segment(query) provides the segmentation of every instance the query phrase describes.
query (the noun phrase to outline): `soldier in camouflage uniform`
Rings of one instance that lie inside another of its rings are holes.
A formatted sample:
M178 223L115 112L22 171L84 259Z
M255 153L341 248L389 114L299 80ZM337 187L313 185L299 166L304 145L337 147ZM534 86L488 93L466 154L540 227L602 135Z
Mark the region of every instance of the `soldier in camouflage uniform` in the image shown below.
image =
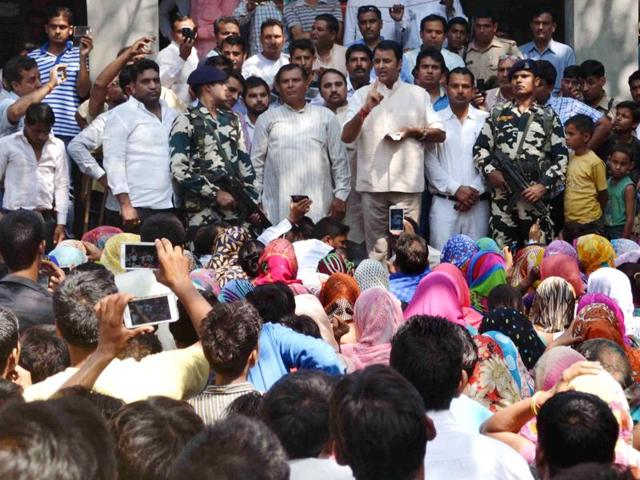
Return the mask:
M227 88L225 84L227 75L219 69L206 65L197 68L188 78L188 83L198 96L199 100L198 104L177 117L173 125L170 137L171 171L174 179L181 189L189 229L192 236L199 226L210 224L223 220L241 223L248 219L241 218L233 196L215 184L225 176L237 179L244 187L247 194L255 200L258 196L254 187L255 173L247 151L239 119L236 114L225 107Z
M535 86L538 82L535 61L521 60L512 67L509 74L515 93L515 100L494 106L474 146L474 158L476 166L483 174L491 188L491 204L490 227L493 236L498 243L506 247L515 242L520 246L526 243L531 225L538 219L548 242L553 234L552 218L538 216L532 204L541 200L548 208L553 191L563 184L568 161L568 154L562 126L557 116L550 107L541 106L534 103ZM496 168L500 165L495 155L498 150L509 157L529 184L515 203L510 203L512 195L505 180L503 172ZM516 154L522 138L520 153Z

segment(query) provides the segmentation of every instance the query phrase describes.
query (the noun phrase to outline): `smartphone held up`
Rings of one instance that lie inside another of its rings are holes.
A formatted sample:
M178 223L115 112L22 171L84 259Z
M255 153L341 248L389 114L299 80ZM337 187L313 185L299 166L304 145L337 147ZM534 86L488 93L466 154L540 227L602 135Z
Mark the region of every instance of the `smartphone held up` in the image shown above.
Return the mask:
M174 322L178 320L178 315L177 300L174 294L169 293L165 294L135 298L129 301L124 313L124 323L125 327L131 329L143 326L154 325L165 323Z

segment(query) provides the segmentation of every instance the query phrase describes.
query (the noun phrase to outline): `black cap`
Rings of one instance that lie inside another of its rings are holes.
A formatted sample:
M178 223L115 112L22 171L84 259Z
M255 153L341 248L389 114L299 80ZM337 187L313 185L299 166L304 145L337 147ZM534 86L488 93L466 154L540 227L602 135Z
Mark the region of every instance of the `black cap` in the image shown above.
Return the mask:
M194 86L222 82L226 81L228 77L226 73L215 67L208 65L202 64L195 69L189 76L187 82L190 86Z
M509 71L508 76L509 80L511 81L516 72L521 71L528 71L534 74L534 76L538 76L538 69L536 63L536 61L528 59L523 59L525 60L520 60L513 65Z

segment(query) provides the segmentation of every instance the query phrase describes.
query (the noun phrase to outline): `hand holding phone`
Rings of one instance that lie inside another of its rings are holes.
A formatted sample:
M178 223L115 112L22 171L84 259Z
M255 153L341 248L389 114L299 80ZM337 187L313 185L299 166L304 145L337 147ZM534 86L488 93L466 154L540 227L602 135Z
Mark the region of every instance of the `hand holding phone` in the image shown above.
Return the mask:
M121 245L121 254L120 256L122 268L126 270L147 269L158 269L160 266L155 243L151 242L134 242L130 243L125 243Z
M176 297L172 294L164 294L146 297L130 299L124 311L124 323L125 327L130 329L142 326L156 325L162 323L174 322L178 320L177 301Z
M153 328L149 326L139 328L131 329L126 328L123 323L124 312L132 296L124 293L117 293L106 297L100 300L94 309L98 320L98 351L114 358L127 346L131 338L141 334L153 332Z
M389 232L393 235L399 235L403 233L404 229L404 207L391 206L389 209Z

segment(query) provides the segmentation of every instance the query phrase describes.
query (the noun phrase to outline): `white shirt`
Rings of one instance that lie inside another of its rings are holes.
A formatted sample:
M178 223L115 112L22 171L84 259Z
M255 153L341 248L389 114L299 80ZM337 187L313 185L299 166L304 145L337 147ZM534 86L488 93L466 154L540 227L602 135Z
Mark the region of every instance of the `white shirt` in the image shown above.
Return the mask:
M43 146L40 158L36 158L34 150L22 131L0 138L0 179L3 179L4 189L3 208L7 210L14 210L21 209L32 210L41 209L50 210L54 208L54 200L57 216L57 224L62 225L66 223L69 200L69 180L67 162L64 143L51 134Z
M193 47L189 56L186 61L181 58L178 44L174 40L170 44L159 52L156 59L160 70L160 80L162 86L171 90L187 105L192 101L189 91L187 80L189 76L198 66L198 57L196 48Z
M442 143L428 143L425 152L425 162L429 184L431 189L446 195L453 195L460 186L470 186L476 189L481 195L486 189L482 174L475 167L473 157L473 148L476 140L489 114L470 105L468 112L463 124L448 106L436 114L441 120L447 139Z
M354 480L351 470L348 466L340 466L335 460L328 458L304 458L304 459L289 460L290 472L290 480Z
M434 423L436 431L436 438L428 443L425 458L425 470L427 478L434 480L533 480L532 475L524 458L513 449L505 444L489 437L473 432L457 423L449 409L440 411L428 411L427 414Z
M421 47L405 52L403 55L403 59L401 71L401 76L402 80L408 83L414 83L413 69L416 66L417 58L421 50ZM463 68L466 66L464 60L459 55L444 48L441 48L440 52L443 56L445 63L445 65L449 71L453 70L455 68Z
M82 173L98 180L106 173L93 156L91 152L102 146L105 127L109 111L101 114L97 117L68 144L67 150L70 157L78 166ZM119 211L119 202L108 191L105 207L112 211Z
M250 57L243 63L242 70L242 75L245 79L251 76L256 76L262 78L269 86L271 88L278 70L283 66L289 63L289 55L282 53L277 60L272 60L265 57L262 53L259 53Z
M173 193L168 140L173 121L178 113L160 100L162 121L133 96L128 101L112 110L108 116L104 132L103 143L104 158L103 163L111 190L114 195L128 193L133 207L142 207L156 209L173 208Z
M420 21L422 17L417 18L414 10L408 8L408 1L404 0L348 0L345 13L344 40L343 44L347 47L363 38L359 28L357 15L359 7L372 5L378 7L381 13L383 24L381 32L381 38L388 40L394 40L399 42L403 48L415 48L420 45L419 30L416 30L415 23ZM406 6L403 17L400 22L396 22L391 16L389 12L391 7L397 4Z

